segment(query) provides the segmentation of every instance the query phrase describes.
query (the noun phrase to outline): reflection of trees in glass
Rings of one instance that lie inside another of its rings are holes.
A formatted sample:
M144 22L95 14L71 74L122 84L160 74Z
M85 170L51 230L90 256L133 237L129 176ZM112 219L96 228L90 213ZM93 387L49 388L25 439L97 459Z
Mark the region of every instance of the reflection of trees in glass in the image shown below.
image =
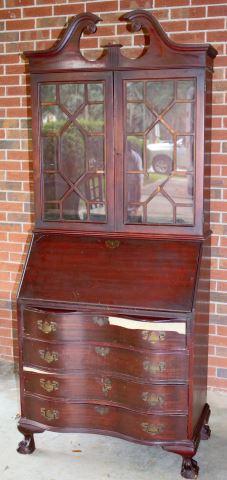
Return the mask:
M144 132L153 122L155 120L155 116L152 113L146 106L144 103L128 103L127 106L127 131L130 133Z
M104 97L104 91L103 84L101 83L93 83L87 85L88 93L88 99L90 102L95 101L103 101Z
M56 100L56 85L52 84L44 84L42 85L41 86L41 102L55 102Z
M86 105L82 112L78 115L76 119L85 130L89 132L102 132L104 127L104 108L103 104L95 104L93 105Z
M42 106L42 129L43 133L54 132L58 133L63 126L66 122L68 118L60 108L58 105L53 105L49 106Z
M133 81L131 82L127 82L126 89L127 87L127 100L132 100L130 101L137 100L143 100L144 88L144 84L143 80L142 82Z
M172 81L158 81L154 82L147 82L147 93L146 98L149 104L154 107L155 110L159 113L161 113L164 109L164 108L168 106L173 99L174 97L174 82Z
M75 84L62 84L59 86L60 96L60 101L67 109L70 113L74 113L77 108L84 103L85 98L84 97L84 84L77 84L73 83Z
M43 163L44 169L49 170L53 170L57 168L57 137L43 137L42 144L43 142Z
M61 138L61 147L60 168L64 175L72 181L76 181L84 172L86 167L85 162L85 140L83 134L78 130L74 124L71 124L64 132Z

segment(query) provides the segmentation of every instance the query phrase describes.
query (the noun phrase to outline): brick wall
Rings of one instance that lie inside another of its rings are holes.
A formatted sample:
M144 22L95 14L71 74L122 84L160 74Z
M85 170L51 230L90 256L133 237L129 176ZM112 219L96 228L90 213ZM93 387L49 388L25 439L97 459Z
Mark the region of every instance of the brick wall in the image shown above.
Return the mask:
M30 92L29 78L22 52L26 50L43 49L51 46L58 37L70 16L86 11L91 11L101 16L104 22L98 27L98 35L83 37L81 45L88 57L93 58L97 55L100 47L107 42L120 41L125 47L125 54L133 55L142 48L144 38L141 34L130 35L124 25L117 23L119 13L137 8L150 9L159 20L172 39L178 42L210 42L217 48L219 55L215 62L212 117L212 180L212 224L213 232L211 302L209 381L210 387L227 390L227 158L227 72L227 18L227 4L221 0L153 0L89 0L0 0L0 262L0 357L12 361L17 355L15 297L30 238L34 218L33 213L33 184L32 163Z

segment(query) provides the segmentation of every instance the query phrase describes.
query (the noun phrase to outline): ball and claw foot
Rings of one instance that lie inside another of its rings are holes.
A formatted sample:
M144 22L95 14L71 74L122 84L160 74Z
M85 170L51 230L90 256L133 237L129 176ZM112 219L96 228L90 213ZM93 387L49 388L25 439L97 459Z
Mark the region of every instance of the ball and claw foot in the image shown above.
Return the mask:
M31 454L33 453L35 449L35 445L34 438L32 434L28 435L25 435L23 440L19 443L17 450L18 453L25 454Z
M201 431L201 439L203 440L207 440L209 439L211 434L211 430L209 426L210 425L204 425Z
M181 471L181 475L183 478L190 479L197 479L199 471L199 468L197 462L193 459L189 457L183 457L183 459Z

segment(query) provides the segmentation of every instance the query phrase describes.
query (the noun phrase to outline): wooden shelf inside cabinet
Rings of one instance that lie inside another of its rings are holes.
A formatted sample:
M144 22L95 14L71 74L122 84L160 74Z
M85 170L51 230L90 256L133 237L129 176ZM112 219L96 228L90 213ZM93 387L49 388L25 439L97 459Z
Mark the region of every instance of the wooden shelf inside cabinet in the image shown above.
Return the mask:
M31 453L35 450L34 434L45 431L104 433L148 445L156 444L183 457L181 474L185 478L197 478L198 466L194 458L200 439L209 437L208 423L210 412L206 399L209 289L209 252L210 244L209 213L203 209L210 202L203 188L204 154L206 111L206 97L210 92L213 59L218 54L210 44L181 45L170 40L152 14L141 9L122 15L131 32L144 31L149 41L142 55L134 60L122 55L121 45L107 45L98 59L91 63L80 52L80 36L96 32L100 17L90 13L83 13L73 18L60 41L47 51L24 52L29 61L32 89L32 115L35 191L35 228L18 295L21 398L21 416L18 427L25 439L18 446L18 453Z

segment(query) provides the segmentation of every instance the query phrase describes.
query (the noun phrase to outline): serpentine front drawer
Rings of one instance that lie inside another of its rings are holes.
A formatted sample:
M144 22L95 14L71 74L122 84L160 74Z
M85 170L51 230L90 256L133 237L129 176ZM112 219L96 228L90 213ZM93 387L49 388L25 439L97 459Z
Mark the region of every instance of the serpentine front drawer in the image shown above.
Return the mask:
M32 308L27 308L23 311L24 331L24 335L27 337L51 341L82 341L109 342L116 344L138 348L151 349L182 349L186 348L186 323L183 321L161 321L157 318L146 321L127 318L95 315L73 312L57 312Z
M181 440L187 438L187 416L179 415L155 415L143 414L121 408L97 404L93 405L70 403L66 403L43 399L30 395L24 397L24 410L23 415L27 418L54 429L54 427L68 429L76 429L84 431L91 431L106 432L106 434L114 434L131 439L139 440L145 443L150 443L157 441Z
M119 374L126 375L147 380L162 381L185 381L188 377L188 355L185 351L172 353L148 352L116 347L111 345L83 343L51 343L35 340L25 339L23 341L23 360L25 366L36 367L53 371L65 371L65 372L82 370L105 373L112 372Z
M173 413L178 412L187 413L188 409L188 385L156 385L148 383L127 380L111 375L105 375L78 373L74 375L63 375L34 371L24 371L25 391L28 393L41 395L50 398L62 400L69 399L75 402L82 403L80 402L88 403L101 401L107 404L125 407L143 412L158 412Z

